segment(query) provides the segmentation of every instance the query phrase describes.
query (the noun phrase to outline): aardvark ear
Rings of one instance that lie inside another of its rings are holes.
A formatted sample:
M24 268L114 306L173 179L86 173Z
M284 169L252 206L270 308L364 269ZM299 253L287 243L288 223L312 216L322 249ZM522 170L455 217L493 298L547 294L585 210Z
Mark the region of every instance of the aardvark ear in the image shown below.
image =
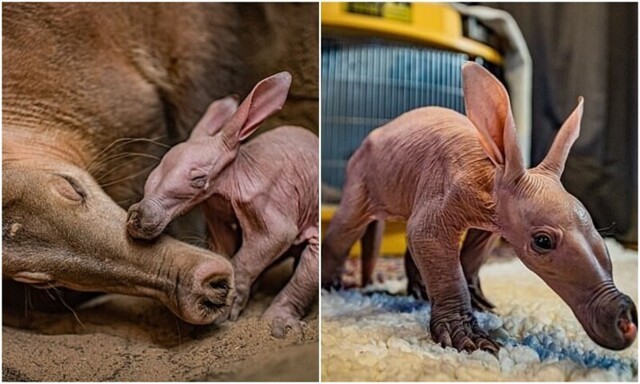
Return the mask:
M292 78L288 72L280 72L259 82L245 99L226 125L223 131L229 143L239 143L251 135L263 121L275 113L281 110L287 97Z
M509 97L505 88L491 73L481 66L472 62L467 62L462 68L465 105L467 116L479 131L481 144L491 161L498 167L504 167L504 176L508 180L515 180L525 172L521 150L518 144L514 120L512 114Z
M560 178L564 169L569 152L573 144L578 137L580 132L580 125L583 112L583 107L584 99L579 97L577 106L575 109L563 124L556 136L548 153L544 159L537 167L537 168L555 175Z
M232 95L212 102L205 113L191 133L190 138L202 136L212 136L217 134L238 108L238 98L236 95Z

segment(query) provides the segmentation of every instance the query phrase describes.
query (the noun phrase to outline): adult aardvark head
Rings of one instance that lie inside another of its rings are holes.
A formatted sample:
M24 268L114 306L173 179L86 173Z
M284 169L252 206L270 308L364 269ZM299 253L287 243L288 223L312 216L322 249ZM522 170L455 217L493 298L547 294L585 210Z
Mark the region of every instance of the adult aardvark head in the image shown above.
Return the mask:
M189 323L200 324L211 323L224 314L229 305L234 282L231 264L223 257L165 236L151 244L131 240L125 229L126 212L110 199L98 184L85 170L67 162L45 157L44 151L40 159L28 158L17 160L6 160L16 157L14 150L18 149L5 131L4 137L3 190L3 232L2 255L3 277L43 288L60 286L79 291L119 293L156 298L169 307L178 316Z

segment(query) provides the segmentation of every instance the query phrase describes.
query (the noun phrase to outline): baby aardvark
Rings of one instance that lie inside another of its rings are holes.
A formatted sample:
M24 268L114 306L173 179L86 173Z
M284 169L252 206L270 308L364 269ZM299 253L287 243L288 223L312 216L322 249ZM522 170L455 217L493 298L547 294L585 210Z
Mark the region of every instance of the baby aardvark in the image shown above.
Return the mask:
M560 179L569 150L578 136L583 108L582 100L560 129L546 158L532 170L524 167L506 90L488 71L473 62L463 66L463 81L467 117L451 110L435 107L420 108L406 113L370 134L349 161L342 200L322 243L322 282L325 287L336 284L349 249L372 221L395 217L407 220L407 236L410 255L408 270L418 270L432 304L430 324L431 336L435 342L462 350L483 349L496 352L499 346L480 330L472 312L472 304L485 302L477 283L478 271L496 235L509 242L522 262L545 281L570 307L590 337L601 346L617 350L630 346L637 336L637 312L633 301L615 287L607 248L584 206L563 188ZM460 239L468 229L468 234L460 250Z
M213 251L231 256L235 274L235 293L229 311L230 320L235 320L247 303L252 285L260 274L268 267L284 257L294 256L297 261L293 276L262 317L271 323L273 336L284 337L288 328L301 332L301 319L317 295L318 283L318 138L303 127L282 126L260 135L249 143L243 143L265 119L281 109L286 99L291 82L290 73L282 72L260 81L239 107L237 98L231 96L213 102L187 141L172 148L146 181L143 199L130 207L127 226L129 234L134 238L153 239L174 219L202 202L210 235L210 245ZM211 303L202 302L203 310Z

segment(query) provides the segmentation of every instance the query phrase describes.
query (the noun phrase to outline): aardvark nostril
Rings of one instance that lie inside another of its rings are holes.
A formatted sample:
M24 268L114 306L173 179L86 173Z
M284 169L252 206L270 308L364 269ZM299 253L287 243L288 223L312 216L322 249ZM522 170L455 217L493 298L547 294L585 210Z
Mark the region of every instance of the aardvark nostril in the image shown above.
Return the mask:
M140 218L139 211L136 209L130 209L128 213L127 223L128 221L129 225L133 225L138 226L139 224Z
M229 280L222 276L218 276L209 281L203 283L202 288L201 298L198 299L197 304L200 313L203 319L210 319L207 322L222 314L226 308L230 305L231 291L231 285Z
M233 269L230 262L220 256L202 255L201 260L190 273L186 269L176 283L176 289L170 291L176 295L168 297L176 307L175 313L185 321L194 324L210 324L217 321L222 322L226 319L225 315L230 307L234 285Z
M213 279L206 283L205 290L204 292L208 300L221 305L225 305L229 296L230 290L230 285L228 279L223 277L218 277Z
M229 289L229 283L227 279L226 278L223 278L219 279L215 279L211 280L208 284L211 289L213 290L222 292L227 293Z
M226 303L217 303L206 298L203 298L199 303L202 308L201 309L204 313L215 312L224 307Z
M153 210L149 205L142 205L138 203L131 206L128 211L127 230L132 237L142 239L151 239L157 236L161 232L164 227L162 227L163 221L161 216L158 212Z
M628 309L623 311L619 317L617 324L618 327L625 339L632 341L636 339L635 338L637 333L637 321L636 317L632 311L632 309Z
M229 262L222 258L207 261L198 266L193 275L193 286L191 294L194 295L195 302L201 321L206 322L214 321L216 317L220 316L231 303L231 293L233 289L233 274L231 266Z

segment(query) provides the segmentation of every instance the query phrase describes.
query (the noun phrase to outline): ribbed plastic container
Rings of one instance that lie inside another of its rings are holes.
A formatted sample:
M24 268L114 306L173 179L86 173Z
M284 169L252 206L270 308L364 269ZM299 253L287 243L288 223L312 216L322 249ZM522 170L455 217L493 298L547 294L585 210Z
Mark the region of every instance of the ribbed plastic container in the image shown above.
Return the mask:
M343 187L345 168L348 160L369 132L407 111L424 106L442 106L464 113L461 67L469 59L468 55L441 50L387 42L380 40L349 38L322 38L321 88L322 92L322 131L322 183L338 189Z

